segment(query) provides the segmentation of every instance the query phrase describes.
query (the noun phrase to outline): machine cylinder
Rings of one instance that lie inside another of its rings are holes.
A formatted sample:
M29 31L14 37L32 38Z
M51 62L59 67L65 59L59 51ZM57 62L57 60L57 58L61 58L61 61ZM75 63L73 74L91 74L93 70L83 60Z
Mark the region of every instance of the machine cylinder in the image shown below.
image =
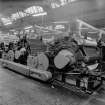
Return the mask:
M61 50L57 55L57 57L56 55L54 59L54 63L56 67L56 68L61 69L62 69L67 65L69 65L67 64L71 65L75 63L75 58L73 53L69 50Z

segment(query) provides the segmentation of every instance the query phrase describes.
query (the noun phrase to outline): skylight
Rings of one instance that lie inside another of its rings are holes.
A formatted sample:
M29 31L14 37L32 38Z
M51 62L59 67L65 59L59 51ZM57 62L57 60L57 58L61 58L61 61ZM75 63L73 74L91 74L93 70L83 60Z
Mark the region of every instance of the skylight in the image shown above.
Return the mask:
M36 16L47 15L47 11L46 13L43 8L40 6L33 6L31 7L30 7L24 10L25 11L20 11L11 15L12 20L16 20L27 16Z
M28 26L23 29L29 29L33 27L34 26Z
M19 11L15 13L11 14L10 19L9 17L7 18L1 18L2 21L4 25L8 25L12 24L12 22L17 20L18 19L23 18L27 16L35 16L33 17L40 16L47 15L47 12L44 11L43 7L39 6L32 6L22 11Z
M34 6L27 8L25 11L26 13L31 14L36 14L44 12L43 8L39 6Z
M75 0L51 0L51 7L53 8L57 8L65 5L72 2L77 1Z
M35 17L38 16L42 16L47 15L47 12L44 12L42 13L32 15Z
M27 16L27 14L21 11L18 12L13 14L12 13L11 18L14 20L18 20L16 19L22 18L26 16Z
M12 22L10 18L1 18L2 21L4 25L8 25L12 24Z
M64 25L56 25L55 29L64 29L65 28Z

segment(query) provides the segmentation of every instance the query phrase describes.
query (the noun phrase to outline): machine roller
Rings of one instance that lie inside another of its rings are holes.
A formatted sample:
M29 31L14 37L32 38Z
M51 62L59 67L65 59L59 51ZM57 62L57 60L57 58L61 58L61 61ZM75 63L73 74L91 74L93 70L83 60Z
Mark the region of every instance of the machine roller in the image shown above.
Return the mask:
M62 69L67 65L69 64L69 66L75 63L76 62L75 59L74 55L71 51L67 50L62 50L55 56L54 61L54 63L56 67L56 68L61 69Z

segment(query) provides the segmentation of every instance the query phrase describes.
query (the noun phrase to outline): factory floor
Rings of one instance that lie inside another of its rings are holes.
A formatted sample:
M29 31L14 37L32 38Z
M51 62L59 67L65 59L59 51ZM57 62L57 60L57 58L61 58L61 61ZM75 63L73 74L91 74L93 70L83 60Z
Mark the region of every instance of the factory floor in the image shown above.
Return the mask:
M105 91L104 87L97 92L90 96L85 96L78 94L75 93L67 90L63 88L58 87L52 88L51 86L40 82L32 79L30 79L18 74L7 69L5 69L0 66L0 105L105 105Z

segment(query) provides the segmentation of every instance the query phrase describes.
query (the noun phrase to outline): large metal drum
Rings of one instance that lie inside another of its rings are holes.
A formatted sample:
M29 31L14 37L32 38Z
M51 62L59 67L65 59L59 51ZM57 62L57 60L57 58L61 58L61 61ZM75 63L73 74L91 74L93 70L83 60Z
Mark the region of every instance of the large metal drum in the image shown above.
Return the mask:
M55 67L59 69L63 69L65 66L69 64L70 65L75 63L75 59L74 55L71 51L67 50L62 50L55 56L54 61L54 63Z
M38 62L37 56L33 56L29 55L27 59L27 66L31 67L32 68L37 68Z
M38 53L37 60L38 58L38 63L37 68L41 70L48 70L49 64L49 60L46 54L44 53L40 53L39 55Z
M43 53L38 54L37 56L33 56L29 55L27 61L27 65L30 67L42 70L47 70L49 66L49 60L47 56Z

